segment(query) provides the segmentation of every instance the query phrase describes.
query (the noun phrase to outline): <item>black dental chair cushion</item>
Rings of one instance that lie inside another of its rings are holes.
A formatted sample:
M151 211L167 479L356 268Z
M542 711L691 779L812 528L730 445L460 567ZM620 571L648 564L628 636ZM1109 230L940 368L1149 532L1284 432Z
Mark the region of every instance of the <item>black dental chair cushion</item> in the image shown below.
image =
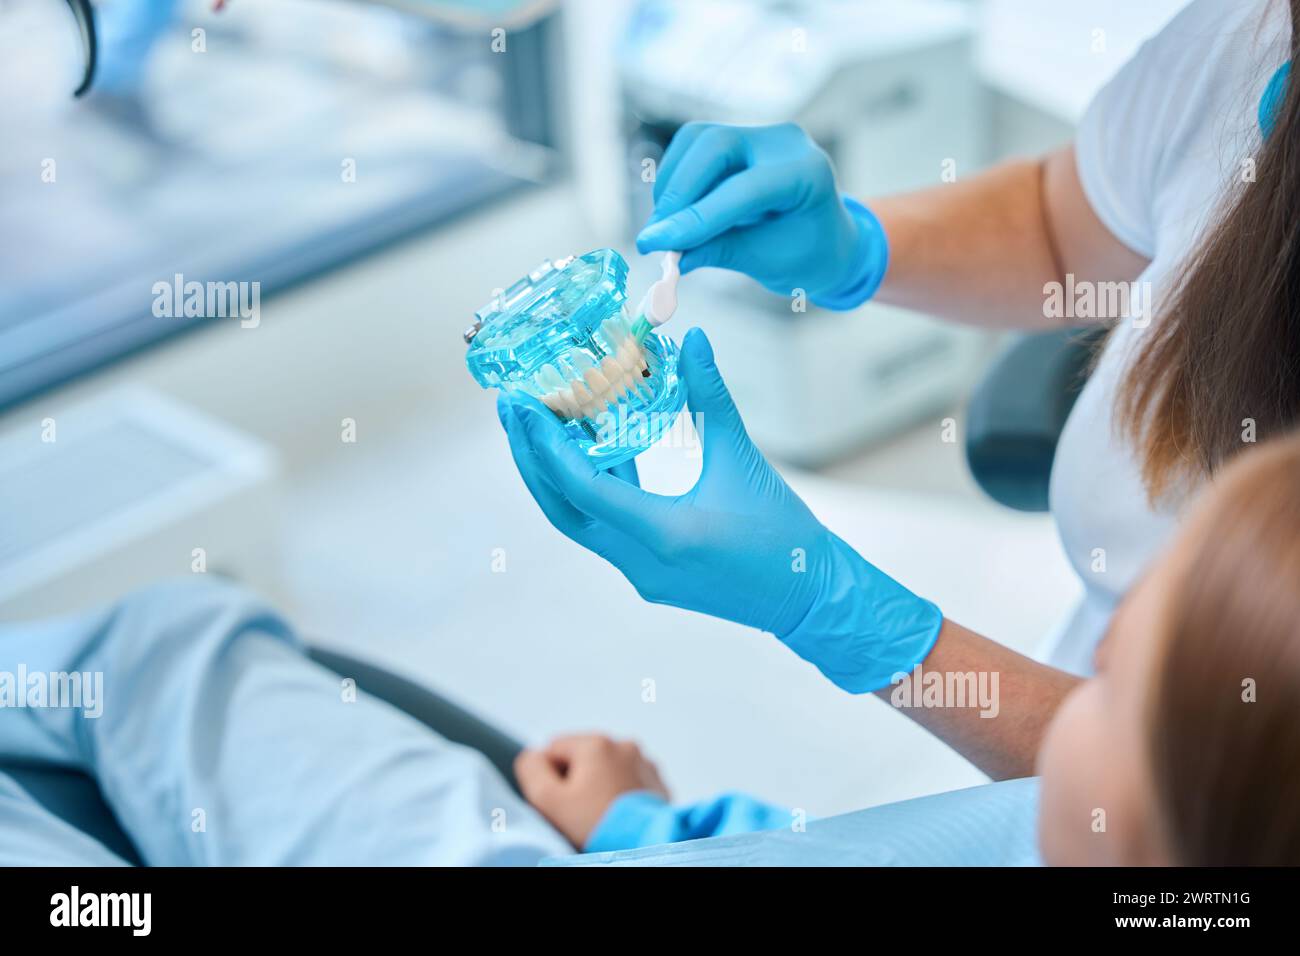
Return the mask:
M965 446L969 469L982 490L995 500L1013 509L1035 512L1048 510L1048 489L1057 443L1071 410L1088 377L1095 348L1104 330L1063 329L1017 337L994 362L968 403Z

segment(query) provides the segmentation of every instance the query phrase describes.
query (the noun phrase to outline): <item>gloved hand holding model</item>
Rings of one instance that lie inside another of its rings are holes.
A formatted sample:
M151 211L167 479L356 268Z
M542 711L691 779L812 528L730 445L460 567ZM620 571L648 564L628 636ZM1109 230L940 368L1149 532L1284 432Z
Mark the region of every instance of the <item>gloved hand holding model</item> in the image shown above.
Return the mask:
M516 462L531 493L557 530L613 563L647 600L697 611L771 632L842 688L859 694L887 686L896 672L908 672L930 652L943 622L939 610L890 579L823 526L753 445L717 369L710 344L701 330L693 329L684 337L679 368L685 381L690 409L702 423L703 469L696 487L678 498L649 494L638 487L630 463L612 473L601 471L578 449L552 411L522 391L500 396L498 409Z
M888 261L888 247L882 227L874 215L857 201L840 195L829 158L798 126L734 127L692 122L677 132L663 158L654 187L655 211L636 241L639 252L683 251L680 267L684 274L701 267L723 267L748 274L772 291L787 296L802 288L814 303L832 309L851 309L871 297L884 277Z

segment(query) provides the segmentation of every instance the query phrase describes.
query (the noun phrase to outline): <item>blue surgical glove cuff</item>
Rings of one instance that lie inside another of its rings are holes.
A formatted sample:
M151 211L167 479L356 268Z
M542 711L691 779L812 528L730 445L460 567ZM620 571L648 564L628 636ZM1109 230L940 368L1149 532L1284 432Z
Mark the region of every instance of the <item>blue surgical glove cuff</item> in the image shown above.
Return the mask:
M788 634L776 636L800 657L816 666L829 680L850 693L868 693L888 686L898 673L909 673L933 650L944 619L937 605L919 597L866 561L841 539L827 531L831 547L805 573L820 574L819 596L801 622Z
M841 311L856 308L871 298L882 283L888 268L889 250L886 234L879 220L869 209L852 197L845 195L841 199L857 226L858 245L852 258L855 268L851 279L840 288L810 296L818 307Z

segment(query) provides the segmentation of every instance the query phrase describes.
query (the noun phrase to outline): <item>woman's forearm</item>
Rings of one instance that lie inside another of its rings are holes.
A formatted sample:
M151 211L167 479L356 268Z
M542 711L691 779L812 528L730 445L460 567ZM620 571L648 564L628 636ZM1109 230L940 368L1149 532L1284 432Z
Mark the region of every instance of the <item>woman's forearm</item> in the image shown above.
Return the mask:
M972 324L994 327L1041 328L1055 324L1044 316L1042 287L1062 276L1045 222L1042 188L1043 170L1040 161L1015 161L1002 164L967 180L870 202L871 209L881 221L890 246L890 261L876 300Z
M1031 775L1041 739L1059 704L1081 679L1033 660L945 619L937 643L920 667L905 680L876 692L878 696L924 727L994 779L1008 779Z
M1046 285L1074 276L1077 281L1132 281L1148 262L1118 241L1094 213L1079 180L1073 149L1066 147L1042 159L1006 162L966 180L903 195L873 200L868 204L881 222L890 245L889 266L876 300L968 323L987 327L1037 329L1060 327L1062 320L1048 315Z

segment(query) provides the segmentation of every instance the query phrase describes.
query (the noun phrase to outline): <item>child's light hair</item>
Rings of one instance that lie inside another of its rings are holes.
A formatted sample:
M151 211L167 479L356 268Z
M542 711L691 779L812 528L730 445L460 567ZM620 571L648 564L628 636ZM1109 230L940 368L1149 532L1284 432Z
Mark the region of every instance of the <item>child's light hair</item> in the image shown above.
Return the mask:
M1162 839L1176 865L1300 865L1300 616L1300 434L1269 443L1235 461L1208 490L1188 529L1189 556L1171 590L1154 675L1147 723Z

